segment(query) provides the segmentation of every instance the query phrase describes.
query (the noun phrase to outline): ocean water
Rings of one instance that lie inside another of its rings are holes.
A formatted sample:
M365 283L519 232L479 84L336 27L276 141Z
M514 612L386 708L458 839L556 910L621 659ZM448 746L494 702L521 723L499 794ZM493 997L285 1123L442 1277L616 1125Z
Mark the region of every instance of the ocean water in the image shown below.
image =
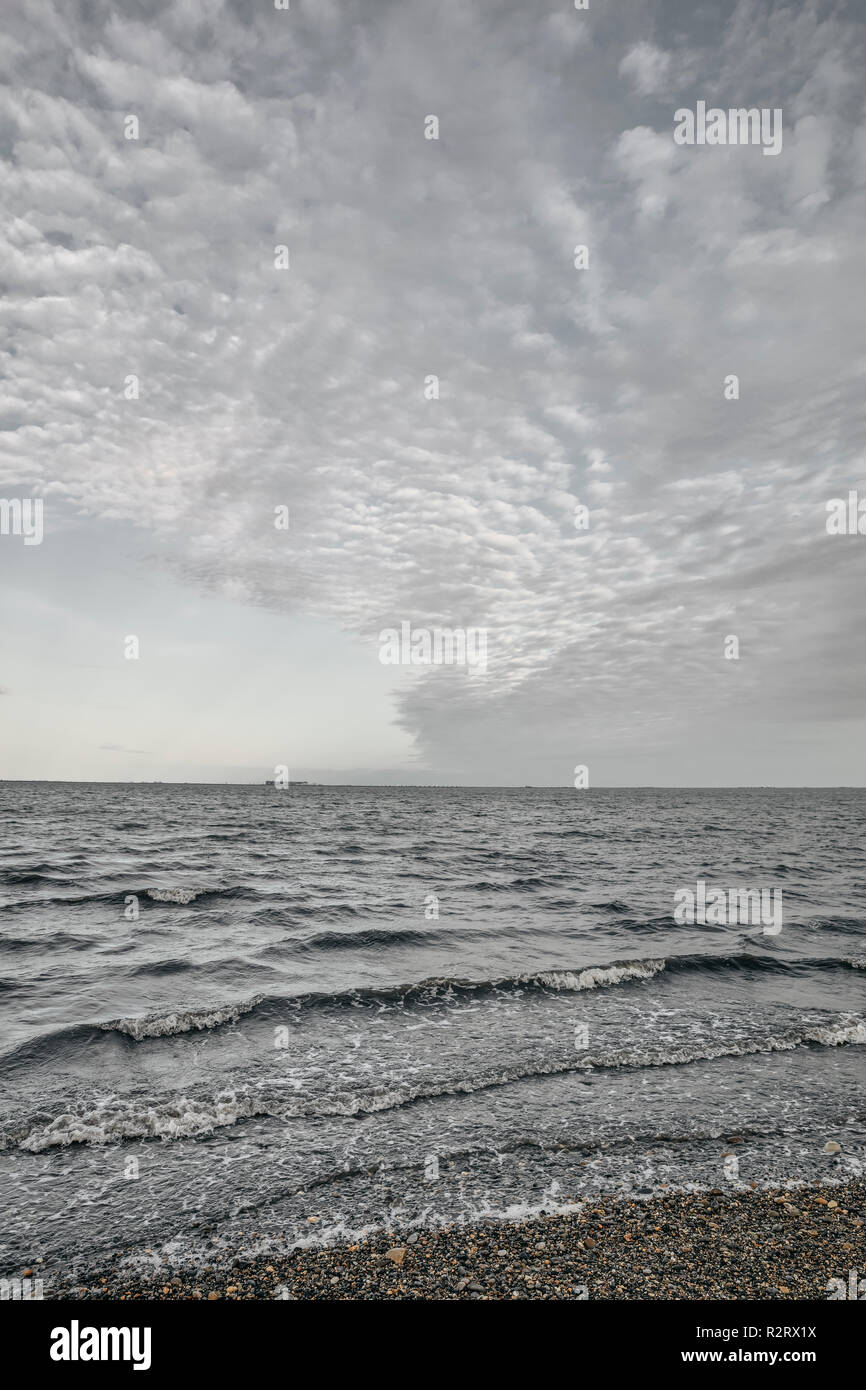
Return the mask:
M3 1274L30 1266L83 1274L118 1261L214 1266L228 1258L392 1229L559 1210L603 1192L644 1195L664 1189L843 1180L863 1171L866 1141L866 895L863 790L596 790L0 783L0 1195ZM782 893L782 930L767 932L759 922L681 923L674 919L675 893L702 880L712 887L774 888Z

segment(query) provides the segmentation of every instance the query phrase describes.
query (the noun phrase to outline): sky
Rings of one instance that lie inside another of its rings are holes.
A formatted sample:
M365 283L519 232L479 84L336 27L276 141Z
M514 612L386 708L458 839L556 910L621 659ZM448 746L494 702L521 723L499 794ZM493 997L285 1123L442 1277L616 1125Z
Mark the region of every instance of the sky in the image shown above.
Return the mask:
M366 0L170 0L9 0L0 36L0 151L5 194L0 231L0 499L43 499L42 544L0 533L0 777L69 780L262 781L284 765L292 778L338 782L572 785L579 765L592 785L864 785L864 536L827 533L827 501L866 489L864 442L865 13L861 4L615 0ZM675 112L697 106L780 110L783 146L677 144ZM382 632L401 627L484 632L486 666L382 664Z

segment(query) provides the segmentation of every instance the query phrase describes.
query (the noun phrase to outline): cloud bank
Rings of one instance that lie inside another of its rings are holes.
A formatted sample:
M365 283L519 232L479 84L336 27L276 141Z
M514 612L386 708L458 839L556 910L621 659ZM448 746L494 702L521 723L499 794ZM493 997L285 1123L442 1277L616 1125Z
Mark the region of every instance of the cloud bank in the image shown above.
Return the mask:
M578 761L618 781L863 781L862 731L864 538L827 536L824 505L864 479L862 233L866 211L866 120L863 109L864 26L851 11L825 4L595 5L585 12L557 4L293 2L290 11L207 0L125 6L31 0L12 13L0 53L7 88L0 99L0 139L6 188L0 263L5 292L0 490L45 497L47 511L146 532L161 560L192 589L245 605L333 622L377 658L378 631L404 622L488 630L487 674L447 668L407 670L393 709L420 766L450 781L565 781ZM783 109L784 148L775 160L750 147L676 147L672 113L697 101ZM724 660L726 635L739 636L740 660ZM289 507L288 530L273 525L278 506ZM739 378L738 400L723 394L730 373ZM589 508L588 528L575 527L576 507Z

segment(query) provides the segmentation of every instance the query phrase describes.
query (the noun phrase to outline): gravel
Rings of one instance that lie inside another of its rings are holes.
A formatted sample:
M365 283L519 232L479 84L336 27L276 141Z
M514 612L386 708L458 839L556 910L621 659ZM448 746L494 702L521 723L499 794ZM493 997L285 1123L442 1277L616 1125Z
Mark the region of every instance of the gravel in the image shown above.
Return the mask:
M860 1180L832 1187L678 1193L638 1200L607 1197L581 1205L581 1210L514 1222L490 1221L473 1228L454 1226L433 1230L390 1231L359 1244L299 1249L279 1257L263 1256L224 1267L194 1271L173 1269L169 1263L145 1277L118 1270L105 1272L85 1285L46 1283L48 1297L126 1300L288 1300L591 1299L691 1300L828 1299L828 1280L847 1280L852 1269L866 1273L865 1209L866 1183Z

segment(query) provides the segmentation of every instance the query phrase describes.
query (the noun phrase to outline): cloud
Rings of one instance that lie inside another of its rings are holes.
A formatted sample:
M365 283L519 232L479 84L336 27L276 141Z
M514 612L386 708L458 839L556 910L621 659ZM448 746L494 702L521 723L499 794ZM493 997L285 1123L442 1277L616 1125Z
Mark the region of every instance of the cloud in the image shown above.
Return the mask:
M3 487L22 487L105 525L146 530L157 556L191 587L262 608L334 622L375 654L378 631L399 622L489 629L489 671L483 681L453 670L407 671L395 713L425 766L478 777L568 767L573 750L653 749L676 762L678 740L737 739L736 724L792 710L798 718L846 718L863 670L856 643L820 643L833 660L819 698L800 699L791 675L822 634L849 624L862 581L856 554L827 540L823 502L861 477L863 321L858 308L865 136L855 78L864 38L858 21L806 7L793 22L803 59L772 7L747 2L700 25L688 10L649 40L644 6L623 5L615 29L600 15L538 15L523 5L318 6L300 3L288 13L228 4L160 7L158 26L97 8L74 10L47 2L12 19L0 116L7 195L0 258L6 292ZM762 100L785 109L784 155L769 161L750 148L676 148L672 109L689 100L690 87L723 105ZM722 662L725 632L741 630L749 661ZM591 503L590 530L574 529L577 504ZM723 399L726 374L740 376L740 400ZM423 138L428 113L439 116L440 140ZM575 245L589 246L589 269L574 268ZM275 269L275 246L289 246L290 269ZM290 507L289 531L273 526L277 506ZM123 138L128 114L139 118L140 139Z
M649 41L641 40L630 48L619 64L619 71L630 79L638 92L644 95L650 95L660 93L666 90L672 64L670 54L661 50Z

